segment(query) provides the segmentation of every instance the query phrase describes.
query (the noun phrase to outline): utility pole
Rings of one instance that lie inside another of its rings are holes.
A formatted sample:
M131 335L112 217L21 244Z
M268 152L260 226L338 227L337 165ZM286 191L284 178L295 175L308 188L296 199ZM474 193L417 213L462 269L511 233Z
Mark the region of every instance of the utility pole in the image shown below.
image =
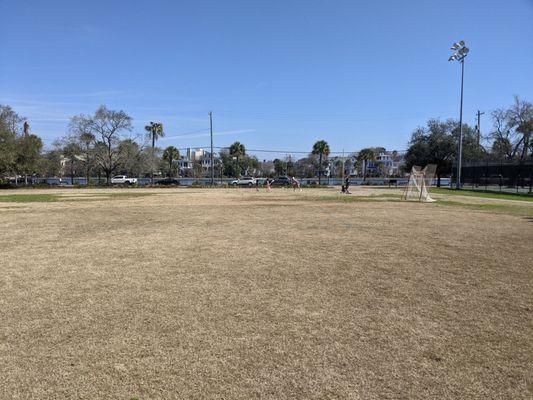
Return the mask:
M212 117L212 113L210 110L209 114L210 124L210 156L211 176L211 185L214 186L214 168L213 139L213 130Z
M341 185L345 184L344 183L345 168L345 164L344 149L342 151L342 164L341 181Z
M480 138L481 134L480 123L480 116L486 113L484 112L480 112L480 110L478 110L476 114L477 116L477 142L478 148L480 145Z

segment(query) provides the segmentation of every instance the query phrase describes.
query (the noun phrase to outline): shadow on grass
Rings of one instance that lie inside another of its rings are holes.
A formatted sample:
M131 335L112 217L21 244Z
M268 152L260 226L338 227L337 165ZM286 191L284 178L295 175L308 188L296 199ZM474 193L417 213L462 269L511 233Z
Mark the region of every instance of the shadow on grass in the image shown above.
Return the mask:
M526 201L533 202L533 195L521 193L501 193L489 191L481 190L473 190L463 189L459 190L446 188L431 188L429 193L439 194L443 194L453 196L461 196L474 197L494 199L522 201Z

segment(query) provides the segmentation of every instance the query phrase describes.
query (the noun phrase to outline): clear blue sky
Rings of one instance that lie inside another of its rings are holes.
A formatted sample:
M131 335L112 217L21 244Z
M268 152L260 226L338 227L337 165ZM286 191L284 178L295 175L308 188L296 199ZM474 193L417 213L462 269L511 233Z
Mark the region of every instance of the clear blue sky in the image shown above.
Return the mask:
M465 121L474 125L474 113L478 108L485 111L512 103L514 93L533 101L533 0L452 0L356 1L352 0L188 1L155 0L147 1L120 0L60 1L0 0L0 104L9 104L29 119L33 131L42 136L47 144L66 133L68 119L77 113L91 113L101 104L126 110L133 118L137 134L148 121L163 121L168 137L158 145L205 146L210 142L204 131L184 137L175 136L208 128L207 111L214 110L215 145L224 146L238 139L251 149L308 150L317 139L326 139L333 150L354 150L377 145L404 150L413 129L431 117L458 117L460 65L447 62L452 42L463 39L472 50L467 59L465 78ZM485 114L481 126L487 128L490 122Z

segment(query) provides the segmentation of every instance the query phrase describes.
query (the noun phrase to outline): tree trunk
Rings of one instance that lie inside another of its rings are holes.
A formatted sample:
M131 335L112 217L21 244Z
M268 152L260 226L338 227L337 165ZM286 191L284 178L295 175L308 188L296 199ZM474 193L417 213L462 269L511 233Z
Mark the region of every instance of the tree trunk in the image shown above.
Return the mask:
M71 160L71 185L74 185L74 172L73 163Z
M86 186L88 187L90 186L90 182L89 165L89 152L87 147L86 158Z
M322 153L320 153L319 156L319 186L321 186L321 182L322 168Z

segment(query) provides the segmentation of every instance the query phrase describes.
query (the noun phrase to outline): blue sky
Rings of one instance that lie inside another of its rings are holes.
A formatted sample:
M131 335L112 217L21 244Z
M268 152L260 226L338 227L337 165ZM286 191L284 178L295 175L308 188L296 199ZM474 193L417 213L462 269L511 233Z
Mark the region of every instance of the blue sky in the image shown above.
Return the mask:
M515 94L533 101L533 0L438 1L434 0L378 1L333 0L209 1L132 0L48 1L0 0L0 104L8 104L29 119L33 131L42 136L47 144L66 133L69 117L79 113L91 113L101 104L128 112L134 118L135 132L141 134L147 121L163 121L167 135L158 145L184 147L209 145L207 112L213 109L216 146L225 146L238 139L251 149L309 150L317 139L327 139L333 151L351 151L370 146L384 146L390 149L405 149L412 130L431 117L458 117L460 65L447 62L452 42L463 38L471 49L465 72L465 121L473 125L476 109L486 111L511 104ZM489 128L488 112L482 119L482 128ZM260 158L270 158L269 154L258 154Z

